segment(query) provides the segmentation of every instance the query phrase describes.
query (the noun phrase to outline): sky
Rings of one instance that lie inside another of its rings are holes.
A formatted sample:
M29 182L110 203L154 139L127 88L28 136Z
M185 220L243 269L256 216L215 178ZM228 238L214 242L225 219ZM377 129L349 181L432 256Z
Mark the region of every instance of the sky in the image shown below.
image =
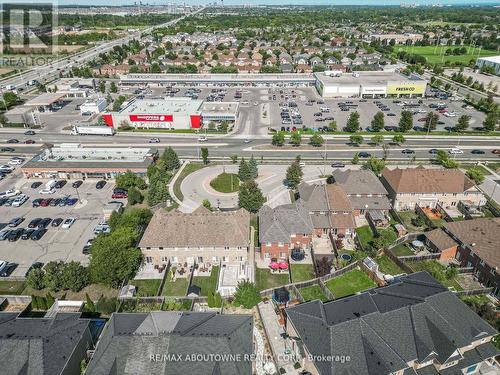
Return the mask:
M424 5L428 5L436 3L449 4L500 4L500 0L402 0L327 0L224 0L224 4L229 5L255 4L276 5L290 4L311 5L398 5L403 2L408 3L415 3ZM70 5L122 5L126 4L129 5L134 4L135 0L57 0L59 6ZM143 3L154 4L166 4L171 2L177 4L185 3L189 5L196 5L205 4L210 1L206 0L143 0Z

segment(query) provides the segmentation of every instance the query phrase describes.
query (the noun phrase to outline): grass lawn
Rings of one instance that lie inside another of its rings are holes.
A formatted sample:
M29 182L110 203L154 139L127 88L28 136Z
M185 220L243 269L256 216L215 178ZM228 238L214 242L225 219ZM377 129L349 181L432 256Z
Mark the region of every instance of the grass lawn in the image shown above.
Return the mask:
M446 222L446 220L442 218L438 218L440 219L433 219L431 220L433 224L436 228L441 228Z
M182 181L190 174L195 172L205 167L205 165L201 163L188 163L184 168L180 174L175 182L174 187L174 193L177 198L182 201L184 198L180 188L181 186Z
M291 268L292 280L295 284L295 282L310 280L315 278L316 276L314 270L314 268L312 264L291 264Z
M209 183L211 187L218 192L225 193L233 193L239 191L239 185L240 181L237 174L229 173L222 173Z
M278 287L284 285L289 284L289 276L287 272L282 273L278 274L271 274L270 269L264 269L256 268L256 285L259 290L263 290Z
M172 280L172 276L175 272L176 268L174 266L170 271L164 284L163 289L161 294L164 296L186 296L189 280L188 278L177 278L175 282Z
M20 295L23 291L25 289L25 285L24 281L14 281L0 280L0 295Z
M374 236L370 226L366 225L368 226L363 226L356 229L357 236L361 243L363 247L363 248L367 249L370 245L369 244L374 238Z
M68 300L86 300L86 293L93 301L97 301L102 296L106 298L117 298L119 291L101 284L91 284L84 288L78 292L73 292L69 290L63 291L53 292L48 289L36 290L26 287L21 294L25 295L29 295L46 296L49 292L55 298L59 298L64 297Z
M215 291L217 286L219 271L219 267L215 265L212 269L211 275L207 277L203 276L199 276L193 277L192 284L197 286L201 288L201 296L207 296L211 290L215 295Z
M399 257L401 256L405 256L414 255L414 254L409 247L405 244L399 244L391 250L393 254Z
M444 275L445 267L437 261L433 259L429 260L406 263L416 272L421 271L426 271L436 278L440 283L446 287L452 287L458 291L463 290L462 286L458 282L455 278L451 279L447 279Z
M447 64L457 62L468 64L470 60L475 60L479 57L493 56L497 55L497 52L484 49L479 50L478 48L473 49L467 47L467 53L463 55L443 55L448 48L452 50L457 47L453 46L403 46L394 46L394 52L405 51L411 54L416 54L424 56L429 64L442 63Z
M328 301L327 297L324 294L321 289L318 285L313 285L313 286L302 288L299 289L299 291L302 296L306 302L309 301L320 299L323 303L324 302Z
M336 299L347 296L352 295L358 292L366 290L376 286L376 285L365 273L357 269L355 269L340 276L330 280L326 282L326 286L333 294Z
M393 262L390 258L385 255L381 256L375 257L375 261L379 264L379 270L385 274L389 274L394 275L399 274L403 272L398 265Z
M404 225L409 232L419 232L423 231L426 227L425 223L421 226L416 226L412 224L411 220L416 217L419 216L412 210L410 211L399 211L398 214L402 221L403 221Z
M136 286L137 290L136 291L136 296L143 297L148 297L157 296L158 290L161 283L161 279L151 279L135 280L136 279L129 281L129 284Z

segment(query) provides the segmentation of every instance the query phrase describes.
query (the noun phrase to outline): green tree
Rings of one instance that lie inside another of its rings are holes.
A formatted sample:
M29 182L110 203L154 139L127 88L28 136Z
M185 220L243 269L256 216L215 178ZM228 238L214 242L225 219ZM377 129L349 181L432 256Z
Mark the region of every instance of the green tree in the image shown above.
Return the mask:
M257 163L255 159L252 155L248 163L248 165L250 173L252 179L257 179L258 175L258 167Z
M435 130L437 126L437 123L439 119L439 116L434 112L428 112L428 113L425 117L424 128L427 130Z
M250 309L257 305L261 300L261 297L256 285L248 281L244 281L239 283L238 284L234 297L234 304L238 306L242 306L247 309Z
M239 207L243 208L252 213L256 213L262 206L266 200L256 182L252 180L250 180L243 183L240 187L238 195L239 203Z
M299 162L295 160L288 168L286 172L286 181L289 188L294 189L299 185L302 180L303 174L303 172Z
M332 131L337 131L337 122L334 120L332 120L329 124L329 130Z
M110 88L110 92L112 93L116 93L118 92L118 88L114 81L112 83L111 81Z
M214 297L214 307L218 308L222 307L222 299L221 295L217 292Z
M177 154L173 149L173 148L169 146L166 149L162 155L161 158L165 163L166 170L169 171L173 171L179 168L180 166L180 162Z
M406 140L404 136L400 134L398 134L394 136L392 140L393 142L398 144L402 144L406 142Z
M471 179L478 185L482 184L484 182L485 176L485 175L482 168L480 167L473 167L469 169L468 169L466 173L467 176Z
M0 115L0 125L5 126L8 122L8 120L6 116L2 113Z
M351 135L350 138L350 143L354 145L358 145L362 144L364 139L363 138L361 135Z
M374 116L371 122L371 128L373 131L378 132L384 128L384 116L383 112L379 111Z
M62 276L64 268L64 263L61 261L51 261L46 264L44 268L45 273L43 282L47 288L53 291L58 291L64 289L64 284Z
M371 170L372 172L378 176L382 171L385 167L385 161L374 157L370 157L363 165L363 169Z
M86 311L93 313L96 312L96 308L94 303L88 294L87 292L85 295L86 304L85 302L85 307Z
M238 175L240 181L244 182L252 179L252 175L248 162L244 159L246 158L241 158L239 166Z
M238 159L238 155L231 155L230 158L232 163L235 164L236 164Z
M62 276L64 289L68 289L74 292L78 292L82 289L89 284L90 280L88 271L86 267L83 267L79 262L71 261L73 262L66 263L63 269Z
M498 125L499 120L499 116L497 112L496 111L492 111L487 114L485 119L483 122L483 127L488 131L495 131Z
M139 176L133 172L132 171L128 171L116 177L116 187L128 190L134 187L136 187L141 190L146 188L147 186L144 180Z
M55 302L55 298L52 296L50 292L47 294L45 298L46 304L46 308L49 309L50 309Z
M99 92L104 93L105 93L106 89L106 85L104 81L99 81L99 85L98 86Z
M302 139L301 134L297 131L293 131L290 138L290 142L291 142L293 146L300 146Z
M202 202L203 207L207 208L208 210L212 211L212 206L209 200L208 199L204 199Z
M210 290L207 297L207 301L208 307L212 308L215 307L214 298L214 293L211 291Z
M359 153L355 153L355 154L352 159L351 162L354 165L360 164L359 163L360 160Z
M319 147L323 145L324 143L324 138L318 133L314 133L310 139L310 144L315 147Z
M284 145L285 141L285 139L284 134L280 133L274 133L272 139L272 144L276 146L280 146L280 147Z
M140 191L137 189L133 187L128 190L128 195L127 200L129 205L131 206L137 204L139 204L143 202L144 198Z
M399 131L403 132L407 132L413 128L413 117L412 112L408 111L402 111L401 116L399 123Z
M384 141L384 137L381 135L376 135L371 138L371 142L376 145L379 145L383 143Z
M464 131L468 129L470 123L470 119L471 117L467 115L461 115L459 118L457 123L455 127L455 130L458 132Z
M29 287L36 290L40 290L45 288L45 284L44 279L45 272L40 268L33 268L29 273L27 276L26 282Z
M204 147L201 148L201 153L202 159L204 164L207 165L209 162L208 156L209 156L208 148Z
M359 113L356 111L352 113L351 113L348 119L346 126L348 132L353 132L353 133L358 131L360 127L359 117L360 117Z
M459 164L458 162L452 159L450 159L448 154L447 152L443 150L439 150L437 154L437 155L436 159L439 164L448 169L453 169L458 168Z
M119 287L123 279L133 277L140 265L142 257L140 249L136 248L137 235L129 228L125 227L121 227L116 229L109 234L100 235L93 241L92 248L92 253L89 266L92 282L99 283L115 288Z

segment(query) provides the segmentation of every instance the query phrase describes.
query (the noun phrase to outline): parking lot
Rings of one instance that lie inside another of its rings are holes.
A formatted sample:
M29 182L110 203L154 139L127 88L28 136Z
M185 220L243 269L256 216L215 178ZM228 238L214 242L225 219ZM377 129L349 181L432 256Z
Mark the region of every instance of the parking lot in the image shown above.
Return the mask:
M23 276L33 262L40 262L45 263L58 260L67 261L78 261L84 264L88 264L88 255L83 254L82 250L88 240L94 238L94 229L103 218L103 205L110 201L114 184L109 182L100 190L96 189L96 180L86 180L77 190L71 186L74 181L69 180L64 187L57 189L55 193L42 195L39 192L47 181L40 179L24 179L18 169L0 182L0 192L12 189L16 189L29 196L29 200L19 207L0 205L0 227L8 224L11 219L19 217L25 219L16 228L27 228L31 220L38 218L50 218L52 222L46 227L47 231L39 240L24 239L20 238L16 241L0 240L0 260L16 263L19 265L10 276ZM50 199L69 197L81 199L73 206L59 206L33 207L32 201L37 198ZM62 223L57 226L52 225L53 220L57 218L66 219L71 217L77 219L69 229L63 229ZM37 181L42 182L41 187L31 188L32 184Z

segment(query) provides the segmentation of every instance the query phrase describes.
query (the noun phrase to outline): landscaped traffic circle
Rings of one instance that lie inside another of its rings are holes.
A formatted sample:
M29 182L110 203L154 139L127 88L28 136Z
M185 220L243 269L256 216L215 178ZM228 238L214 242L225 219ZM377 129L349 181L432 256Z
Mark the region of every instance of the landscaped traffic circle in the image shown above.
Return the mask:
M210 186L216 191L222 193L233 193L239 191L240 180L237 174L223 172L216 177L210 181Z

